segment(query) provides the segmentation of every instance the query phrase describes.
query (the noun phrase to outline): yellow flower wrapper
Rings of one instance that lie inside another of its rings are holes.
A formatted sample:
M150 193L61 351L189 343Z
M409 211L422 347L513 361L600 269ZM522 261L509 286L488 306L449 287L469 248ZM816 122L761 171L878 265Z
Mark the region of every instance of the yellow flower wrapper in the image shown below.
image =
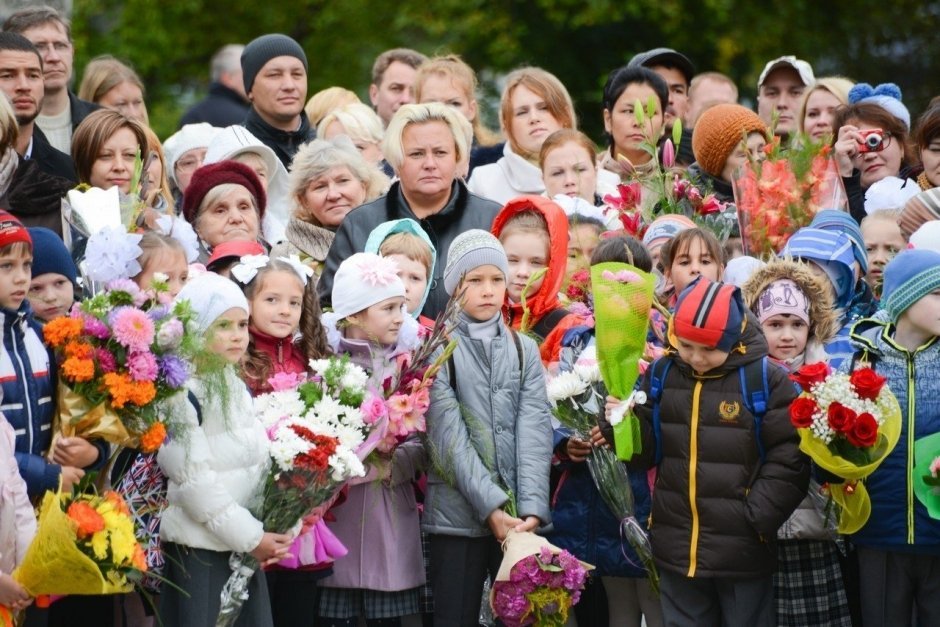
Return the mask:
M138 439L130 435L117 413L108 409L105 402L91 407L87 400L60 381L57 387L57 412L55 420L53 440L49 450L50 460L57 440L61 437L81 437L89 440L100 439L122 446L137 447Z

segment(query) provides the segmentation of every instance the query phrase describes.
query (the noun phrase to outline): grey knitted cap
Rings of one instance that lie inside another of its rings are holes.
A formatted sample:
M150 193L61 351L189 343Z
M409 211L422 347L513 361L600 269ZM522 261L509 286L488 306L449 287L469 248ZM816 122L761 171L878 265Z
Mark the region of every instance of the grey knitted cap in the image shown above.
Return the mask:
M451 244L447 252L447 262L444 272L444 286L448 295L452 295L461 279L466 273L484 265L493 265L500 269L508 279L508 261L504 250L499 240L489 232L479 229L473 229L465 232L456 237Z
M253 40L246 46L241 55L241 63L243 74L243 80L246 93L250 93L257 74L269 60L280 56L292 56L297 58L303 63L304 69L308 69L307 59L304 51L298 42L286 35L280 34L266 34Z

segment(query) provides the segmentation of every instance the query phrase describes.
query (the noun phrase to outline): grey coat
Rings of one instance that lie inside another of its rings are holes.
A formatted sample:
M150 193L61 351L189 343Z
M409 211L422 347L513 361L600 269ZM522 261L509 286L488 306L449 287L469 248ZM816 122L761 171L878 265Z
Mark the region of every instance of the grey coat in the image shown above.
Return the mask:
M499 315L491 323L497 326L497 336L489 340L470 338L468 323L462 319L455 334L459 342L453 354L457 396L451 384L449 370L445 364L434 381L427 421L428 440L433 462L428 477L428 490L422 527L428 533L471 537L487 536L491 533L486 523L487 516L507 502L506 487L515 495L519 518L536 515L545 526L550 522L549 479L553 434L542 366L537 346L531 339L521 336L523 363L521 376L517 348L508 329Z

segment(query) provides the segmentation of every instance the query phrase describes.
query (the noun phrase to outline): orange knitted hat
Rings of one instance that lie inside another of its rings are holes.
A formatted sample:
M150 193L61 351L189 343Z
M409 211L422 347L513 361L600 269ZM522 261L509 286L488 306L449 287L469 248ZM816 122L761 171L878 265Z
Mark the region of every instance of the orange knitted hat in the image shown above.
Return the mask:
M692 147L696 161L705 172L719 178L728 157L739 143L749 134L756 131L766 134L767 128L757 114L742 106L734 104L720 104L709 108L699 117L693 130Z

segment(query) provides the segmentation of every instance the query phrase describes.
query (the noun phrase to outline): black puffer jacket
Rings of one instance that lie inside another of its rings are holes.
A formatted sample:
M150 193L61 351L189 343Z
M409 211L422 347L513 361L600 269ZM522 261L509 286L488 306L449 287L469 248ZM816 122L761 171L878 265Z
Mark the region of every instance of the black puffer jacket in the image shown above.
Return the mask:
M768 364L770 397L759 435L764 448L764 461L761 465L754 419L744 403L738 367L767 355L767 345L755 318L749 313L741 343L722 366L700 377L675 354L661 358L675 360L664 381L660 409L662 455L654 490L650 529L653 554L659 568L690 577L745 577L774 572L776 565L776 532L805 496L809 478L809 461L799 450L799 437L790 422L788 408L796 393L783 368ZM636 407L643 437L643 459L633 463L650 466L655 445L652 423L653 403L650 397L645 405ZM642 385L649 397L651 366Z

